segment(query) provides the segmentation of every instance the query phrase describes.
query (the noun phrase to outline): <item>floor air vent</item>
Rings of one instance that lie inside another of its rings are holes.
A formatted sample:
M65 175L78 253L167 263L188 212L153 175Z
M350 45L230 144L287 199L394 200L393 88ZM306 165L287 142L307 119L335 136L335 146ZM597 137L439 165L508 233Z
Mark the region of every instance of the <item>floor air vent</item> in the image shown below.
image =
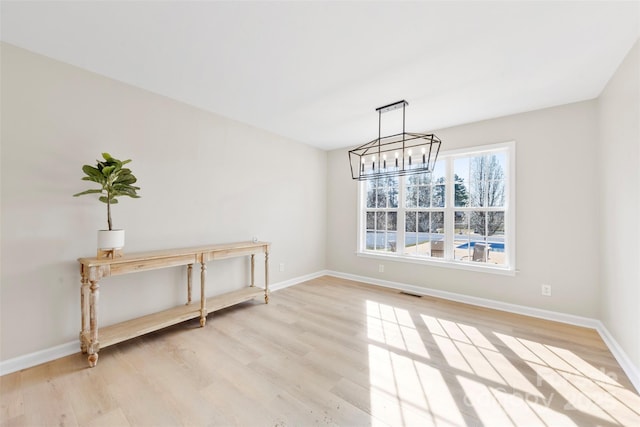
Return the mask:
M420 295L404 291L400 291L400 294L406 295L418 298L419 298L423 295Z

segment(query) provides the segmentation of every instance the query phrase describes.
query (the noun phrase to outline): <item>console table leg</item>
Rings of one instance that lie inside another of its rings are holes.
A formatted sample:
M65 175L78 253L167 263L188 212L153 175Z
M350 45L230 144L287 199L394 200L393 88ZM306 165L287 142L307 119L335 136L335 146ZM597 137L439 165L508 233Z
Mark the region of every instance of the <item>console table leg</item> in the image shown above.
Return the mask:
M253 287L255 286L255 254L251 254L251 269L250 282L250 286Z
M99 287L98 281L92 281L91 280L90 290L89 313L90 331L89 344L87 350L89 354L88 358L89 366L94 368L97 364L99 347L98 334L98 323L97 319L98 313Z
M265 304L268 304L269 300L269 254L268 250L266 251L265 252Z
M187 293L188 293L187 297L187 301L186 305L187 305L191 304L192 300L192 270L193 264L188 264L187 267Z
M93 353L95 354L90 354L88 357L88 362L90 367L92 368L96 366L97 365L98 357L98 353Z
M206 263L202 260L201 267L201 280L200 278L201 286L201 310L200 323L201 327L204 327L206 323L207 312L206 305L206 298L205 287L207 271Z
M88 278L85 277L84 271L82 271L81 287L80 291L81 303L81 329L79 338L80 340L80 347L83 354L87 354L87 338L89 330L89 316L88 307L89 287L89 283Z

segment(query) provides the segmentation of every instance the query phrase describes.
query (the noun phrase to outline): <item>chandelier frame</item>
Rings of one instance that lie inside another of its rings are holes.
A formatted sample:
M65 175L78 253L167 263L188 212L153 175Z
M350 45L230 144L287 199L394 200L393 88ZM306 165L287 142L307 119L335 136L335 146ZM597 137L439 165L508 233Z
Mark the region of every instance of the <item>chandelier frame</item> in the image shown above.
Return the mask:
M375 109L379 115L378 126L378 138L349 151L348 153L352 178L361 181L379 178L433 172L442 141L434 134L428 134L405 132L405 109L408 104L406 100L401 100ZM402 108L402 133L385 136L381 136L382 113Z

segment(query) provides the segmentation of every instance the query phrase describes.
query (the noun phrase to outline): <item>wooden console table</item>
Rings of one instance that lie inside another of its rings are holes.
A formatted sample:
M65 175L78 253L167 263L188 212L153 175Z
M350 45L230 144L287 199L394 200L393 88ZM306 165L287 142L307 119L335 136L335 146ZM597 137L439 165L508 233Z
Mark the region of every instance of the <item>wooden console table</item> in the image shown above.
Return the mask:
M99 349L160 329L191 319L200 317L200 326L205 326L207 314L216 310L246 301L264 294L265 303L268 303L269 294L268 285L268 262L270 243L264 242L241 242L235 243L128 254L113 258L78 258L81 268L81 320L80 343L82 352L88 355L89 366L96 367ZM99 282L100 278L163 268L187 265L187 304L127 321L98 330L98 314ZM208 298L205 291L207 270L206 261L250 255L251 263L250 285L243 289ZM192 268L194 263L201 263L200 286L200 304L192 304ZM264 253L265 259L265 268L264 289L255 286L255 254Z

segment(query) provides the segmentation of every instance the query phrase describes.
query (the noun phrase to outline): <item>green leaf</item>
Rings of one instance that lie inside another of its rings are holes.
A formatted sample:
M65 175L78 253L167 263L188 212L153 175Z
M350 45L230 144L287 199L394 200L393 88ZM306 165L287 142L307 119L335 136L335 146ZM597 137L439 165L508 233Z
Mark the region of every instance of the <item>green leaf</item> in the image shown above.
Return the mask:
M137 196L136 191L135 189L125 188L121 188L123 189L118 189L118 196L127 196L132 197Z
M102 174L106 177L108 177L112 173L115 166L107 166L102 169Z
M132 175L120 175L114 182L114 184L125 184L123 185L131 184L135 183L138 180Z
M103 152L102 155L103 158L108 161L108 160L112 159L112 157L109 153Z
M73 197L75 197L88 194L101 194L103 190L99 189L91 189L73 195Z
M82 168L83 172L85 172L85 174L89 176L93 176L97 177L102 175L100 171L96 168L89 165L84 165Z
M102 185L104 182L104 178L102 177L100 178L88 176L86 176L80 179L82 180L95 182Z

